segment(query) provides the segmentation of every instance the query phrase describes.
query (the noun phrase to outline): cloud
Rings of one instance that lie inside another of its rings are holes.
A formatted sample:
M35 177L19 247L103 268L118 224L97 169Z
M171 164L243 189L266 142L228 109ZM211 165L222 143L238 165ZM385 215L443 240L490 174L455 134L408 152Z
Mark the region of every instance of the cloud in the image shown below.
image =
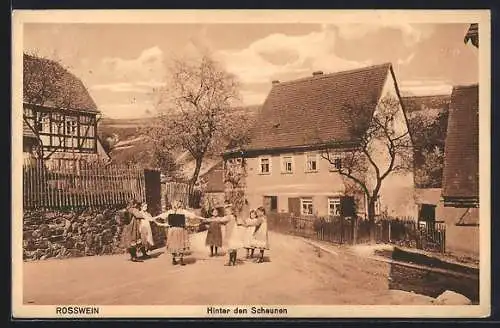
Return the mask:
M381 24L342 24L334 25L337 29L339 36L345 39L353 40L362 38L366 36L377 32L383 29L393 29L398 30L402 33L404 45L413 46L432 35L435 28L429 25L421 24L398 23L384 22Z
M438 95L444 95L451 94L453 86L445 81L435 80L408 80L406 81L401 81L399 87L403 96L415 96Z
M336 55L334 49L336 38L336 34L334 30L326 28L304 35L293 36L281 34L271 34L252 43L246 48L239 50L227 50L216 52L215 57L225 64L227 70L238 76L243 83L269 83L274 79L284 75L298 77L308 74L315 70L332 71L338 71L366 66L369 62L359 62L347 60Z
M108 74L110 73L114 75L115 79L121 80L125 79L130 80L150 80L152 77L160 79L164 71L164 55L162 50L157 46L143 50L139 55L139 56L133 59L125 59L117 57L107 57L102 60L103 70L107 70Z
M398 59L397 62L398 65L406 65L410 64L410 62L414 59L415 55L415 53L410 54L406 59Z

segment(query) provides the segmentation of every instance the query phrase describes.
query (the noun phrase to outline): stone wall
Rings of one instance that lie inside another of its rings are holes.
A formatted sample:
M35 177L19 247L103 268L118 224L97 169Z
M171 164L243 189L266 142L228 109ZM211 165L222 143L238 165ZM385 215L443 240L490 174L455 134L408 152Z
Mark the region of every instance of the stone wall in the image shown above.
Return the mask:
M121 210L115 209L104 209L96 210L86 209L75 211L49 211L45 210L25 211L23 217L23 257L24 261L35 260L41 260L49 258L63 258L124 253L125 250L121 248L120 241L123 228L126 223ZM156 247L164 247L164 229L152 224L152 228Z

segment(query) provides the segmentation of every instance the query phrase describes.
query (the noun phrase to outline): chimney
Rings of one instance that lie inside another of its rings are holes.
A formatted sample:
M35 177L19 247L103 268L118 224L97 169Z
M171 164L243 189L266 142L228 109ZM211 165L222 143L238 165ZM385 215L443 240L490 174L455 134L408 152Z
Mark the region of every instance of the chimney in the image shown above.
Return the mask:
M272 83L273 85L278 84L281 82L278 80L273 80Z
M311 74L314 76L316 76L323 75L323 71L316 71Z

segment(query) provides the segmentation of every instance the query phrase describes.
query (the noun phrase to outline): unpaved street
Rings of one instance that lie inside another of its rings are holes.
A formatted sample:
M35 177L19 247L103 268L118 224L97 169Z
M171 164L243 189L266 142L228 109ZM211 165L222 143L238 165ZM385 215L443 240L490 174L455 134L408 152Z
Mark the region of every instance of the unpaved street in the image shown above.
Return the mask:
M270 258L260 265L243 259L236 267L225 267L226 256L210 258L204 244L205 232L192 235L193 254L187 259L188 266L173 266L169 255L163 253L164 249L157 250L154 257L141 263L129 262L126 255L90 257L60 260L50 260L24 263L24 304L60 304L139 305L263 304L328 305L357 304L429 304L426 298L411 297L405 293L388 290L389 265L357 257L337 247L335 255L320 250L300 238L270 233L271 250L267 254ZM243 250L238 253L240 260L245 256Z

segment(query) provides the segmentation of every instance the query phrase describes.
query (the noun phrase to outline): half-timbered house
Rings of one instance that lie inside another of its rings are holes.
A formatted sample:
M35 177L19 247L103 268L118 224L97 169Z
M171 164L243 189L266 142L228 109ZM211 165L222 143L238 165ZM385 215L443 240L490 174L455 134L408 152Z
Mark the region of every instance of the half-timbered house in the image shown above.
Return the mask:
M108 155L102 146L97 134L98 121L101 115L95 103L81 80L58 63L54 61L25 54L23 62L23 151L26 157L42 158L54 165L62 165L80 160L110 159Z

